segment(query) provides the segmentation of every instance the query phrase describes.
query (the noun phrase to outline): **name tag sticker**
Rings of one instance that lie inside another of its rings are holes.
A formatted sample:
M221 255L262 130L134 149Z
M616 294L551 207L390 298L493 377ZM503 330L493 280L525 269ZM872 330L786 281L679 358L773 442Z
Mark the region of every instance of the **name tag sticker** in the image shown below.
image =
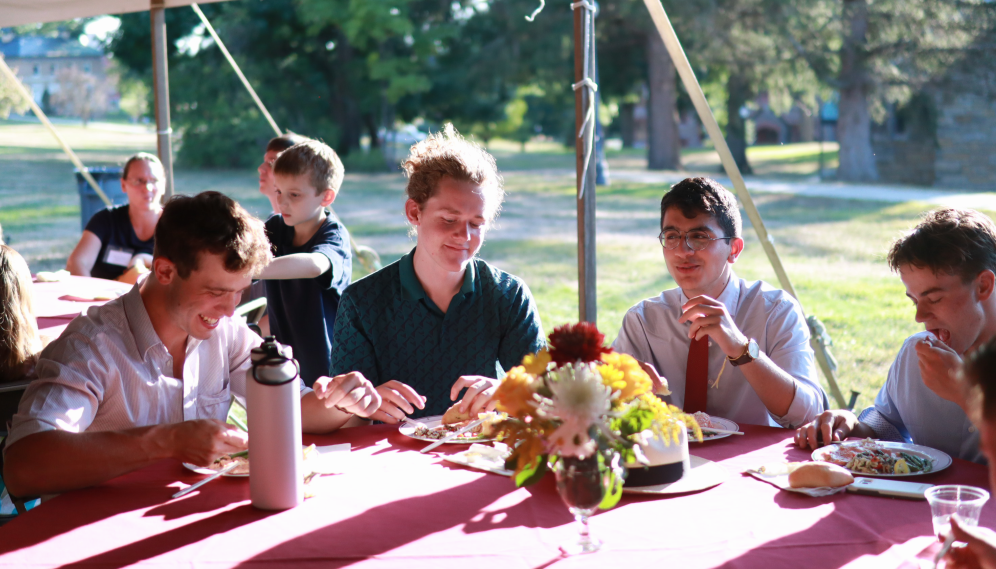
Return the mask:
M130 250L113 247L108 247L105 254L104 262L109 264L127 267L132 259L134 253Z

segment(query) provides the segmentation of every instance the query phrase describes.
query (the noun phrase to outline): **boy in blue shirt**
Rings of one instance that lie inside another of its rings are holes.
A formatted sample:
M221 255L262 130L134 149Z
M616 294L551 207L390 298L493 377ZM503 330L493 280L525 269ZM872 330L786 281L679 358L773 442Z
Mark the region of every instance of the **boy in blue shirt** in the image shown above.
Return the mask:
M297 144L279 154L272 168L279 211L266 221L265 228L276 258L264 270L260 278L265 280L270 332L282 343L290 345L300 365L302 379L310 387L317 378L328 374L333 332L340 296L351 280L351 252L348 232L338 219L325 209L334 201L343 180L344 168L336 153L326 145L318 141L308 140Z

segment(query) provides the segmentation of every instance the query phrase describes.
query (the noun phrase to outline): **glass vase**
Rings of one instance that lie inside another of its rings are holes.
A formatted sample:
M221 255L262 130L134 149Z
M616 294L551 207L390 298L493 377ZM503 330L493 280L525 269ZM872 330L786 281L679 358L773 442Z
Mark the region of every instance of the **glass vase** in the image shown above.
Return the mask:
M560 547L566 555L570 555L594 552L600 549L602 541L592 538L587 520L597 509L604 497L608 481L608 472L599 466L598 455L587 458L562 457L556 462L555 472L557 488L562 499L574 516L579 525L579 536L577 541Z

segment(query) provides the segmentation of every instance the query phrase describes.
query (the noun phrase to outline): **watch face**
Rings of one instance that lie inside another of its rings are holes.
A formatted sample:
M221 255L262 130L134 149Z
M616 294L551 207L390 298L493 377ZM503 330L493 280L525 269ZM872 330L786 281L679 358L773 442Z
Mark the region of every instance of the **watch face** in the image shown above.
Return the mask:
M750 339L748 345L748 353L752 359L758 358L760 353L759 346L754 339Z

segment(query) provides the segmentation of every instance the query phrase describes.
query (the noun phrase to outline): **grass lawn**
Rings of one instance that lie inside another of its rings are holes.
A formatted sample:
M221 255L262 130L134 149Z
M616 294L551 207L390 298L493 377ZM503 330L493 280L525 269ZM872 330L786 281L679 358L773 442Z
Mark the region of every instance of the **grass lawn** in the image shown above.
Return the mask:
M901 204L763 194L754 197L807 312L822 318L834 340L842 391L861 391L858 407L871 403L903 339L919 329L900 280L887 269L883 259L891 240L911 226L927 206L915 203ZM521 155L517 145L498 142L491 146L505 175L508 197L498 224L491 232L480 256L500 267L524 278L536 297L546 330L577 319L576 229L572 151L553 145L530 147ZM38 124L0 122L0 222L11 245L25 256L34 271L60 268L80 235L79 202L71 165ZM624 312L636 302L675 285L666 272L658 241L660 186L632 183L619 183L598 189L598 322L610 340L616 336ZM374 247L388 263L412 248L402 210L404 179L398 174L348 174L334 206L359 243ZM134 151L155 149L153 135L59 126L87 165L117 163ZM233 197L258 216L268 214L268 202L257 192L256 171L190 170L176 168L176 188L186 194L214 188ZM811 176L816 171L818 144L750 148L749 155L757 172L789 179ZM745 218L746 249L735 267L739 277L777 281L749 223ZM709 172L718 170L718 160L711 150L693 150L682 155L687 167ZM609 154L611 168L643 167L643 151L625 150ZM835 167L836 149L827 145L827 167Z

